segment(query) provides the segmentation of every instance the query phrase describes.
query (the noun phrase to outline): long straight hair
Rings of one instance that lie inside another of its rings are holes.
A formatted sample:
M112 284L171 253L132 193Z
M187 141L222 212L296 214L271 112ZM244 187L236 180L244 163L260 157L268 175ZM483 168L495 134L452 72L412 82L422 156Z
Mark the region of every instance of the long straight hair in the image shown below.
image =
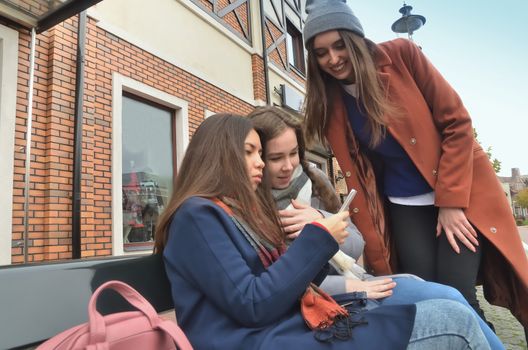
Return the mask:
M266 143L283 134L289 128L293 129L296 136L298 147L298 153L301 166L312 182L313 194L320 199L326 210L330 212L336 212L340 206L340 201L334 189L327 185L328 182L321 178L308 164L305 153L306 149L303 132L302 125L300 121L289 113L277 107L258 107L247 116L252 120L255 129L260 135L265 157L266 158L267 147Z
M375 146L379 144L385 135L386 115L394 115L396 110L388 100L386 96L386 92L379 77L374 60L376 49L376 45L372 42L346 30L339 30L338 32L345 45L354 69L354 80L358 88L358 108L366 114L371 135L370 145ZM307 92L304 107L306 116L305 127L306 136L309 142L324 140L324 136L333 105L331 93L338 91L338 81L334 78L320 69L314 50L314 38L307 43L308 55Z
M246 137L253 128L252 123L246 118L240 116L228 114L217 114L206 119L197 129L189 144L174 184L174 191L166 208L160 216L157 224L155 238L155 252L162 252L168 240L170 224L175 213L185 200L193 196L209 198L217 198L224 201L229 205L236 215L244 219L257 234L276 247L282 246L284 238L276 213L274 202L271 196L269 188L259 188L256 192L252 188L247 170L244 149ZM265 181L259 187L267 187Z

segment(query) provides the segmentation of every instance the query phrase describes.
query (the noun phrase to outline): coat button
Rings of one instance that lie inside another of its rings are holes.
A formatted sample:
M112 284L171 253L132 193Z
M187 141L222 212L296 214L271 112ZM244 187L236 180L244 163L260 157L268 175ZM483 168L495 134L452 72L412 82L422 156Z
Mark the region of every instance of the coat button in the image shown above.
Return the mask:
M417 142L416 137L415 139L414 137L410 139L410 141L411 145L415 145Z
M491 233L497 233L497 231L496 227L491 227L490 230Z
M435 176L437 176L437 170L435 169L432 170L432 175Z
M345 175L347 178L351 176L351 172L350 171L346 171L345 174Z
M356 214L359 213L360 209L359 211L359 208L355 207L356 208L353 208L352 212Z

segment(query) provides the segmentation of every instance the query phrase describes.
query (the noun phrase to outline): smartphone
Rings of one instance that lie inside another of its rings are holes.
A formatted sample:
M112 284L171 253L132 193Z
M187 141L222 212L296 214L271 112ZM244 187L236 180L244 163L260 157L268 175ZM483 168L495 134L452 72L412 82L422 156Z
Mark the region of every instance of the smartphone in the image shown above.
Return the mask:
M347 196L344 201L341 207L338 212L342 212L343 211L348 210L349 207L351 202L357 193L358 192L354 189L352 189Z

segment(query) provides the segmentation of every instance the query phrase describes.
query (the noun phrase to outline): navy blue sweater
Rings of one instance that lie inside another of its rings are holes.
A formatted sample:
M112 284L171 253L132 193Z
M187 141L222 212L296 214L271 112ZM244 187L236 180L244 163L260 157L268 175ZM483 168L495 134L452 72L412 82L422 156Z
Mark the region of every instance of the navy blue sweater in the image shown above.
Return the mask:
M370 147L371 133L368 127L366 115L358 109L356 98L343 91L343 98L347 112L349 122L356 138L362 148L369 149L378 155L383 163L383 183L384 195L392 197L409 197L429 193L432 189L417 169L405 151L388 131L381 143L374 148Z

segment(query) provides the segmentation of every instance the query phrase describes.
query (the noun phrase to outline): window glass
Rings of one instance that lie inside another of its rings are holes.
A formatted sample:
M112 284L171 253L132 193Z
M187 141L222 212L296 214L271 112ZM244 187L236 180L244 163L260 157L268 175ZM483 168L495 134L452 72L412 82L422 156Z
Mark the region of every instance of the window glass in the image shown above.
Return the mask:
M321 156L309 151L305 152L305 157L308 163L315 166L324 172L328 174L328 159L322 156Z
M295 65L295 55L293 45L293 39L290 33L286 33L286 43L287 51L288 63L293 66Z
M304 52L302 36L301 32L287 19L287 26L286 41L288 61L290 65L296 68L300 72L304 73L305 69L304 58Z
M170 192L171 194L174 173L173 160L173 127L174 111L127 95L123 96L122 153L123 233L124 251L130 251L152 249L153 240L157 218L166 206Z
M322 170L322 164L318 162L310 161L308 161L308 164L316 167L321 170Z

